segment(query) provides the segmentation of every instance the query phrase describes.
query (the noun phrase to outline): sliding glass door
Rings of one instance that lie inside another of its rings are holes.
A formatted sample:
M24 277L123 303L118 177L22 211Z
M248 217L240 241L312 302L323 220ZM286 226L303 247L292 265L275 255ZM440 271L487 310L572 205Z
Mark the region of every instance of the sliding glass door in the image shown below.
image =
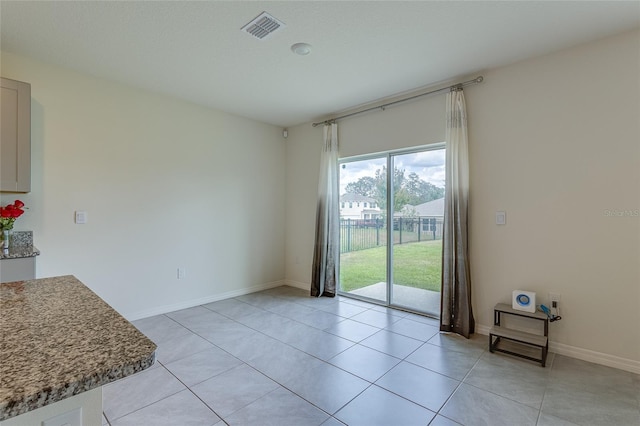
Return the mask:
M392 198L393 202L393 242L391 246L391 297L390 304L433 315L438 317L440 310L440 299L442 260L442 226L444 211L444 179L445 149L442 148L389 156L395 174Z
M341 292L387 304L389 300L387 281L388 276L387 263L388 255L387 242L386 198L387 186L386 177L382 175L387 165L387 157L374 157L357 160L342 162L340 168L340 270L339 288Z
M442 227L444 207L444 147L439 145L428 149L394 152L381 155L342 160L340 166L340 241L341 245L339 290L341 294L369 300L379 303L437 316L440 310Z

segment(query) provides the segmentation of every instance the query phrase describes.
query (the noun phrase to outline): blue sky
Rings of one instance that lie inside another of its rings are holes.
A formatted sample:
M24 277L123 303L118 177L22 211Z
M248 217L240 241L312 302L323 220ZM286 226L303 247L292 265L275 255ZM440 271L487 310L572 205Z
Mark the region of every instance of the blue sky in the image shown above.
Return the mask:
M397 155L393 157L397 168L405 169L405 176L412 172L417 173L422 180L429 182L439 187L444 187L445 177L445 149L438 149L414 153ZM366 176L374 176L376 171L386 165L386 155L381 158L376 158L351 162L345 162L340 165L340 194L344 194L346 185L351 182L355 182L360 178Z

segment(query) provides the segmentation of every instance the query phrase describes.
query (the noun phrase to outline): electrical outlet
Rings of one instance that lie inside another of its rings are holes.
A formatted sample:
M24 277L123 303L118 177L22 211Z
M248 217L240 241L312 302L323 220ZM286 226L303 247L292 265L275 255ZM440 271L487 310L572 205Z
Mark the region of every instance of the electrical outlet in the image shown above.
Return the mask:
M178 279L182 279L186 277L186 269L183 267L179 267L177 270L177 277Z
M557 293L549 293L549 299L551 307L554 311L552 311L555 315L560 316L560 310L559 303L561 299L561 295Z

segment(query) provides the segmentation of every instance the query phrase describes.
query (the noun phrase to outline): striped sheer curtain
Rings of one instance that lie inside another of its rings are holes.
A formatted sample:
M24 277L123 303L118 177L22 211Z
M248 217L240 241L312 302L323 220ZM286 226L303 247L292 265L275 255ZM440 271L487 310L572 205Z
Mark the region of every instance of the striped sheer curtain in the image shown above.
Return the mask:
M468 251L468 214L469 180L467 122L465 99L462 88L456 88L447 94L446 158L445 205L444 216L442 284L440 326L440 330L460 334L467 338L476 330L471 303L470 265Z
M315 297L326 296L332 297L336 295L337 287L339 252L339 229L338 208L339 198L338 175L338 150L337 123L324 124L324 142L321 157L318 192L318 200L316 218L316 228L311 289L311 295Z

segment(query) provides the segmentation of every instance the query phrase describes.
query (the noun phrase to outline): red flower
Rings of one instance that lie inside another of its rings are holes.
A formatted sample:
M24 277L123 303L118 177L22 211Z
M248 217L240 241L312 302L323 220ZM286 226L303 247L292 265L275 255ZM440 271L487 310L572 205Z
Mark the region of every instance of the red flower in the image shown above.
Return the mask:
M14 204L9 204L3 207L0 206L0 229L4 230L8 230L12 229L14 224L15 220L21 216L24 212L23 208L25 205L21 200L15 200Z

